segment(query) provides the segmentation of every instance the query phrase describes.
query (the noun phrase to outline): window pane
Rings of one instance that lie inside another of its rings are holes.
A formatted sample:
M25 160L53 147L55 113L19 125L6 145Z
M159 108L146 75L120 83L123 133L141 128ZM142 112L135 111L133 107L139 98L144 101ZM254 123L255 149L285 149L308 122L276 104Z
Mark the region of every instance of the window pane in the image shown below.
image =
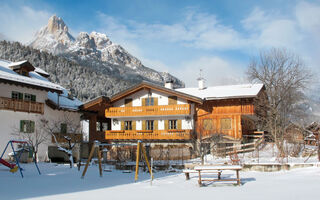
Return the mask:
M177 129L177 120L169 120L169 129Z
M148 120L146 121L147 129L148 130L153 130L154 126L153 128L154 125L154 121L152 120Z
M125 121L125 130L132 130L132 121Z
M67 132L67 124L65 123L61 123L61 127L59 128L61 128L60 132L63 134L66 134Z
M203 122L203 129L206 130L213 130L213 126L212 119L204 119Z
M232 129L232 122L231 118L223 118L225 119L221 119L220 123L222 131L223 130L228 130Z
M31 98L31 94L29 94L25 93L24 96L24 100L27 101L31 101L32 97Z
M17 92L12 91L12 99L18 99L19 97L19 93Z

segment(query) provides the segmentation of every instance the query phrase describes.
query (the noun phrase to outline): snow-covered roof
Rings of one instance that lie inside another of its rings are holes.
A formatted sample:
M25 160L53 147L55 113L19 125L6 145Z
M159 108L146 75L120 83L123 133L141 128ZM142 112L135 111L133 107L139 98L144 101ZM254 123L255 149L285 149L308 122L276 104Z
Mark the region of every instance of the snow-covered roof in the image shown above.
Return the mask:
M35 68L35 71L29 72L29 76L24 76L17 73L10 68L10 66L16 66L24 63L28 61L15 62L14 65L12 62L0 59L0 80L2 79L8 81L29 85L35 86L49 90L48 95L48 99L50 100L61 108L77 110L80 105L82 105L81 101L75 98L68 98L68 91L60 85L51 82L46 78L39 74L50 75L43 70L39 68ZM58 92L61 93L62 94L58 94ZM57 99L59 95L59 100Z
M12 62L0 59L0 79L19 83L29 85L40 87L51 90L58 91L62 92L64 88L59 85L53 83L43 77L41 77L38 73L34 72L29 72L29 76L24 76L17 73L11 69L10 70L10 66L18 66L17 65L17 63L23 63L26 61L17 62L13 65Z
M195 88L180 88L175 90L181 92L191 95L204 99L209 100L220 99L235 98L256 97L260 91L263 87L263 84L242 84L240 85L231 85L221 86L207 87L203 89Z
M40 68L36 67L35 68L35 72L37 72L39 74L49 76L49 74L45 71Z
M60 108L62 108L74 110L78 110L79 106L81 106L83 103L81 101L74 97L70 98L68 96L68 91L65 89L64 89L62 94L58 95L57 93L49 92L48 93L48 97L51 101L55 103L55 105L59 107Z
M24 61L12 62L11 61L8 65L8 67L18 66L29 61L25 60L22 60Z

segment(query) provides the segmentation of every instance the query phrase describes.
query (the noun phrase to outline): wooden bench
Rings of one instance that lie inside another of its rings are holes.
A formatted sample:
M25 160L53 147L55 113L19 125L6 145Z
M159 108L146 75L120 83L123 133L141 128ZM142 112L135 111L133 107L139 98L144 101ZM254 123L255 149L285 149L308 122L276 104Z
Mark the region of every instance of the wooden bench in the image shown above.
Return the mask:
M243 168L242 167L238 165L233 165L231 166L197 166L193 169L198 172L198 176L199 178L198 182L199 186L200 186L204 185L201 183L204 181L214 181L212 182L221 181L236 181L239 186L241 184L240 179L239 171ZM201 177L201 173L207 172L205 173L212 171L210 172L214 173L217 171L223 171L225 170L231 170L236 171L236 178L232 179L222 179L221 177L221 173L218 177L218 179L202 179Z
M190 169L187 169L183 170L183 173L185 173L186 179L187 180L191 179L190 178L190 173L194 173L198 174L198 171ZM221 178L221 171L217 170L215 171L212 170L208 171L202 171L202 173L208 173L212 174L216 173L217 174L219 179Z

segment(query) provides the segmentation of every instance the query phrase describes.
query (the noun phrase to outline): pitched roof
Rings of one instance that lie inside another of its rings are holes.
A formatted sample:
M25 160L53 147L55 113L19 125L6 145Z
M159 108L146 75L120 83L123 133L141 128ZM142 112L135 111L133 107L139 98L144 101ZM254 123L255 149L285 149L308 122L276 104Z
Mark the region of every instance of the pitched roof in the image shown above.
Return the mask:
M5 60L0 60L0 82L3 82L7 83L20 85L24 87L28 87L48 91L48 98L53 106L54 103L58 109L77 110L82 103L81 101L75 98L70 98L66 89L59 85L51 82L45 77L42 75L45 74L50 75L43 70L39 68L34 68L28 61L12 62ZM24 64L29 65L33 67L35 71L29 72L29 76L24 76L19 74L15 72L12 68Z
M24 61L12 63L12 62L4 60L0 60L0 81L3 82L13 83L27 87L31 87L39 89L42 89L55 92L62 93L64 88L59 85L53 83L41 76L37 73L33 71L29 72L29 76L24 76L17 73L10 68L10 66L13 67L19 65L17 64L22 64L27 62L28 61Z
M262 84L242 84L240 85L231 85L221 86L207 87L201 90L197 88L180 88L175 90L181 92L188 94L191 94L199 98L206 100L224 99L235 98L241 98L256 97L263 88L265 86Z
M111 102L114 102L124 97L134 93L142 89L148 88L171 95L180 97L190 101L198 103L202 103L202 99L193 95L177 91L177 90L166 88L150 82L144 81L140 82L142 83L133 86L127 89L112 96L110 99Z

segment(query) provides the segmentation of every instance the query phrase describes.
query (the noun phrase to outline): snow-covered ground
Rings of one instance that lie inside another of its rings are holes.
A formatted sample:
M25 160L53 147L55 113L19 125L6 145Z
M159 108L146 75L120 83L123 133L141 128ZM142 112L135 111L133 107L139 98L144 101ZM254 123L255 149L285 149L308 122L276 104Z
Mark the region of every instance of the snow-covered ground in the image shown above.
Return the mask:
M205 187L199 187L197 183L197 177L193 174L190 180L186 181L183 173L173 173L157 172L154 174L155 178L151 186L148 173L143 173L140 169L139 181L134 183L134 173L124 173L119 170L112 170L112 172L104 172L103 177L99 177L98 166L90 166L84 179L80 179L83 168L80 172L76 168L70 169L68 165L58 165L50 163L40 163L39 166L43 175L38 174L33 164L24 164L25 171L24 172L25 177L22 179L19 173L11 174L8 169L1 165L0 168L0 199L39 199L43 200L48 199L53 199L57 200L64 199L84 199L88 200L99 199L110 199L114 200L119 199L151 199L155 200L160 199L182 199L186 200L191 199L251 199L319 199L318 191L320 184L320 168L315 167L296 169L288 171L272 172L241 172L240 174L242 185L238 187L231 183L217 183L211 184ZM234 172L229 172L223 173L222 177L234 176Z

